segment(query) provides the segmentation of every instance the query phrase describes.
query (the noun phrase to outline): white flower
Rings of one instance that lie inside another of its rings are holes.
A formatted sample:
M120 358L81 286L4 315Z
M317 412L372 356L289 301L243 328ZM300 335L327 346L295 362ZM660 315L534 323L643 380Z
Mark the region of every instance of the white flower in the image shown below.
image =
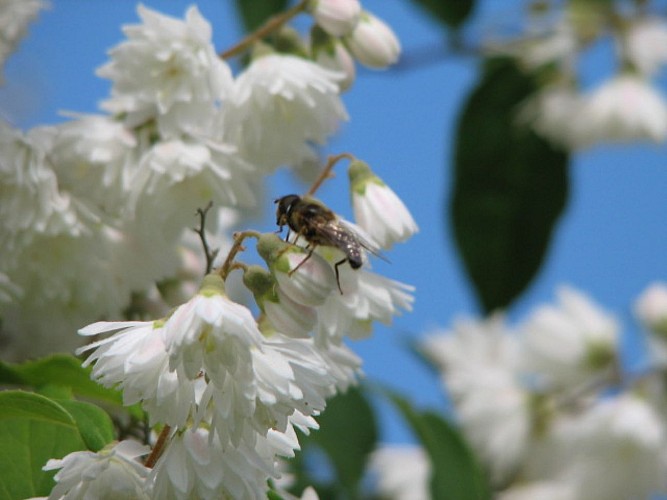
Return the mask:
M394 500L426 500L430 499L429 484L431 469L428 457L422 448L414 446L393 446L385 445L375 450L370 457L370 468L378 477L377 489L383 498L390 498Z
M566 460L562 462L563 470L558 474L558 478L577 486L578 498L589 500L625 500L629 498L649 498L652 494L666 491L667 483L664 472L667 465L667 455L665 451L665 429L661 418L645 401L634 395L626 394L600 401L583 415L572 421L566 438L569 446Z
M624 54L639 72L640 71L643 75L650 76L654 74L659 70L661 66L667 62L667 25L662 19L655 17L648 17L646 18L641 18L632 23L629 28L625 33L621 43L624 49Z
M295 410L304 416L316 415L323 411L326 405L326 398L336 394L335 378L329 373L328 364L321 356L312 339L294 339L275 333L263 345L261 351L253 349L253 367L257 384L257 395L258 403L255 416L261 426L285 433L290 418Z
M560 389L575 386L586 381L589 377L603 373L611 369L616 361L619 338L619 327L615 319L597 306L584 295L570 288L561 288L558 292L559 306L543 306L534 311L523 326L524 365L529 371L533 371L543 379L538 381L553 389Z
M354 57L362 64L368 67L376 69L383 69L397 62L399 56L401 51L400 42L389 26L377 17L366 11L361 14L359 21L354 29L344 40Z
M497 500L584 500L577 493L576 489L573 485L561 480L557 481L539 481L517 484L504 491L498 495Z
M67 234L77 236L90 231L90 226L98 222L97 216L80 204L68 192L59 190L59 183L48 156L52 146L55 129L48 127L37 128L24 135L3 122L0 126L0 202L0 233L6 244L22 244L29 241L36 234L53 235Z
M354 270L348 265L341 265L338 270L342 293L336 292L330 294L325 303L318 310L318 319L316 333L318 338L332 340L336 343L341 342L343 335L355 339L367 337L371 332L371 321L379 321L387 325L391 324L393 317L399 315L402 310L410 311L412 308L414 287L362 269ZM326 258L332 264L340 260L335 254ZM324 255L329 249L318 249Z
M660 282L652 283L646 290L645 289L635 303L635 313L637 317L645 326L651 330L663 332L667 332L667 284Z
M259 57L236 79L233 95L225 110L223 127L231 142L239 145L240 154L253 164L271 171L279 166L297 164L314 155L311 143L322 145L337 129L340 121L348 118L339 94L339 84L343 76L325 69L315 63L294 56L273 54Z
M354 59L339 38L330 38L321 45L313 46L313 52L315 61L324 68L345 76L338 82L341 92L347 90L356 79L356 69Z
M87 326L79 331L80 335L89 336L112 332L117 332L111 336L79 349L78 354L94 349L93 353L86 359L84 366L95 363L90 377L107 387L117 387L123 391L123 401L126 406L140 402L149 415L152 424L163 423L176 427L182 427L188 419L194 417L197 387L197 383L169 369L169 358L163 338L162 326L154 322L99 322Z
M524 123L532 127L535 132L559 146L567 148L573 147L577 142L573 134L572 123L576 121L582 102L582 97L571 87L567 85L552 85L541 89L521 104L517 117L518 123Z
M41 0L3 0L0 4L0 82L2 78L1 70L4 65L6 59L15 49L19 41L26 35L28 24L34 20L40 10L46 7L47 3Z
M526 452L531 431L530 396L520 385L520 374L518 370L518 345L515 337L506 331L502 317L495 316L485 321L466 321L457 323L454 327L454 332L430 336L424 342L423 351L441 367L443 380L451 396L464 432L474 450L490 470L494 485L502 485L517 471Z
M389 248L396 242L405 241L418 231L418 227L407 208L399 197L378 177L374 175L366 163L357 160L351 163L348 171L352 196L352 201L356 222L369 234L373 241L377 242L382 248Z
M82 115L55 127L55 135L50 158L58 180L59 188L71 193L92 212L108 218L119 217L123 210L128 193L126 184L128 171L128 164L134 160L131 155L137 144L135 136L118 121L102 115Z
M149 448L134 441L123 441L108 446L96 453L88 451L81 451L70 453L62 459L52 459L42 468L47 471L59 469L54 478L57 483L48 498L52 500L66 499L71 500L86 500L92 498L121 498L131 500L148 500L152 498L150 484L147 480L150 470L137 461L137 457L148 454Z
M667 285L662 282L655 282L645 289L635 303L634 308L635 315L646 329L650 332L648 339L650 349L649 354L653 362L661 366L667 366Z
M174 139L157 143L144 153L134 174L129 181L130 189L129 208L143 225L156 226L171 239L182 232L183 228L188 226L196 209L205 206L210 200L222 206L249 206L254 204L255 198L250 183L254 171L252 167L239 158L233 147L215 141Z
M667 106L661 94L644 78L630 74L623 74L609 80L584 98L578 117L573 122L573 139L580 148L600 142L616 141L623 142L642 140L661 142L667 138Z
M335 36L342 36L352 31L358 22L361 11L361 6L358 0L314 0L311 5L312 14L319 25L329 34Z
M558 20L555 25L549 25L546 30L541 26L536 27L538 33L533 33L527 38L507 50L520 59L522 63L530 69L536 69L544 65L556 63L563 70L573 69L578 47L575 29L571 23L564 20Z
M228 93L232 83L231 72L224 61L218 57L211 41L211 27L194 6L189 8L183 21L159 13L140 5L137 10L143 24L125 26L123 30L128 39L110 51L111 61L98 69L98 75L113 80L112 97L103 104L103 108L115 114L126 115L125 121L131 128L154 118L158 118L158 123L171 112L182 113L180 106L194 106L200 111L215 112L216 103ZM181 125L186 129L197 126L191 119Z
M211 434L204 427L174 434L152 472L154 483L153 498L161 498L215 500L222 498L257 500L266 498L267 482L271 472L262 469L259 461L253 457L253 449L239 449L220 439L218 434Z
M257 245L258 252L267 263L281 289L290 299L307 306L317 306L323 304L336 285L336 280L331 266L319 255L314 253L308 257L309 252L298 246L283 242L275 233L269 233L261 236Z

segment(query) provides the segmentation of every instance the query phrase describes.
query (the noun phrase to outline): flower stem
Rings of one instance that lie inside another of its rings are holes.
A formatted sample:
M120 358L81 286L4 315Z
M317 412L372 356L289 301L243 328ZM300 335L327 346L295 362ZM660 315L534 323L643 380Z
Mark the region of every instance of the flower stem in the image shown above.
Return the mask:
M257 41L262 39L276 30L291 19L300 13L306 10L309 0L303 0L289 9L268 19L262 26L255 31L251 33L234 46L220 53L219 56L223 59L228 59L240 54Z
M147 459L144 465L148 468L152 468L160 457L162 453L166 443L168 437L171 431L171 427L169 425L165 425L161 432L153 449L151 453Z
M307 196L313 196L325 180L332 177L331 172L336 163L342 159L346 158L350 160L354 160L355 158L352 154L348 153L341 153L341 154L329 156L326 166L307 192Z
M231 270L238 267L238 263L234 263L234 260L237 254L245 249L242 244L245 239L249 237L258 238L262 235L259 232L250 230L234 233L234 242L225 261L218 272L223 281L226 280Z
M206 268L204 274L208 274L211 270L213 262L217 254L218 250L211 250L206 239L205 228L207 214L212 207L213 203L211 200L204 208L197 208L197 214L200 219L200 223L199 228L195 228L194 230L198 235L202 245L206 260Z

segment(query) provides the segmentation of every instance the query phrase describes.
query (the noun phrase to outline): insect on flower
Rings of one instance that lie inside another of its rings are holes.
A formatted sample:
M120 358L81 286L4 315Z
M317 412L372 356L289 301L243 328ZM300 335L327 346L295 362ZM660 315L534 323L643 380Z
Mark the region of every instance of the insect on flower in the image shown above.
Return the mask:
M317 246L328 246L336 248L345 254L344 258L335 263L334 267L338 290L342 293L339 277L339 266L348 261L352 269L359 269L363 263L363 248L380 257L377 247L366 241L338 218L335 213L319 201L312 198L305 198L295 194L290 194L274 200L277 205L276 217L280 232L285 225L297 235L292 243L296 243L301 235L308 243L307 248L309 253L289 274L293 273L310 258ZM288 241L289 235L289 230L285 240Z

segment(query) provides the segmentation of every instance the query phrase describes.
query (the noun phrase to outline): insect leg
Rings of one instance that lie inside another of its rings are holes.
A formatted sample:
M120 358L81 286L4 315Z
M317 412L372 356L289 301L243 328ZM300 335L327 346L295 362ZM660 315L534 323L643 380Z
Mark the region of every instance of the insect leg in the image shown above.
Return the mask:
M299 263L295 268L288 272L288 276L292 276L292 274L298 270L312 255L315 247L313 246L310 250L306 257L301 261Z
M335 275L338 287L339 290L341 295L343 295L343 292L340 284L339 275L339 269L338 269L341 264L343 264L349 260L347 257L343 259L334 264Z

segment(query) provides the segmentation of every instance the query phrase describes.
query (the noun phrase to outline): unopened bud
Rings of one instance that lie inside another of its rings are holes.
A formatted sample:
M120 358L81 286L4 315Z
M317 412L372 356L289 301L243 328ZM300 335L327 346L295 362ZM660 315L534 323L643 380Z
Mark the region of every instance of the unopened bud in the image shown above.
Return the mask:
M397 61L401 51L400 44L396 36L389 26L378 18L367 12L363 12L360 19L355 28L344 40L354 57L362 64L368 67L378 69L383 69Z
M328 34L335 36L343 36L351 32L355 27L359 20L361 10L361 6L358 0L313 0L310 5L310 9L315 20Z
M637 317L646 328L659 335L667 340L667 286L663 283L654 283L645 290L636 301L635 306L635 312Z
M311 33L312 46L311 48L313 59L322 67L336 72L340 74L342 79L338 81L340 90L344 91L348 89L354 81L356 77L355 61L340 39L329 36L316 26Z

